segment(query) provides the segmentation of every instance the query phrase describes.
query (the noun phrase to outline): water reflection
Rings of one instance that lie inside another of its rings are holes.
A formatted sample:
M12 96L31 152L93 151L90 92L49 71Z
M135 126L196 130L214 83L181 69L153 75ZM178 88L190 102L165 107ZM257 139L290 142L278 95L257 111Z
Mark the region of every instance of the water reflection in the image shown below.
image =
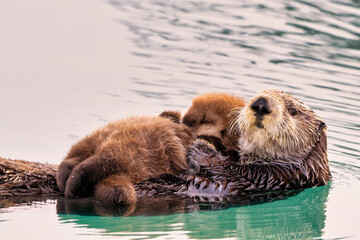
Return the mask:
M96 229L102 229L104 235L134 236L159 235L183 234L190 238L205 239L228 238L232 237L241 238L262 238L266 236L273 239L281 239L290 236L301 239L308 238L321 237L325 222L325 207L330 187L329 183L327 186L310 189L300 192L289 192L285 194L262 196L239 200L235 202L224 202L208 203L188 198L174 198L142 199L136 205L125 207L117 207L104 205L91 199L84 199L80 201L58 198L57 211L59 219L62 224L75 223L79 226ZM107 217L93 218L94 215Z
M161 196L149 198L140 198L136 204L128 205L114 205L104 204L92 198L74 199L58 198L57 207L57 212L60 214L73 214L107 216L144 216L169 215L179 213L186 213L226 209L232 207L246 206L270 202L278 200L286 199L289 197L297 195L301 190L293 190L291 191L281 192L261 193L254 195L240 196L236 198L227 198L223 197L210 200L206 198L197 197L175 196Z

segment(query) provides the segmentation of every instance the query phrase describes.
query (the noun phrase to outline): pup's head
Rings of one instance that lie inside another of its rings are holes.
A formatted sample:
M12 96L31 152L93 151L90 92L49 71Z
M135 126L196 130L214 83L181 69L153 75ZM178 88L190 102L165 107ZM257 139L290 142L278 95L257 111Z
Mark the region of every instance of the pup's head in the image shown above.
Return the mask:
M240 154L254 154L260 158L275 159L281 159L289 161L303 159L318 142L321 134L325 134L326 126L313 110L302 102L288 94L282 91L274 90L265 90L253 97L243 109L237 111L232 124L230 128L230 132L237 132L240 136L238 143Z
M182 120L185 125L189 126L192 131L196 134L196 137L201 136L207 136L220 138L227 151L235 149L238 137L237 133L228 135L227 130L233 117L228 114L234 109L245 105L243 98L232 95L220 93L207 93L199 96L193 99L192 105L184 116Z

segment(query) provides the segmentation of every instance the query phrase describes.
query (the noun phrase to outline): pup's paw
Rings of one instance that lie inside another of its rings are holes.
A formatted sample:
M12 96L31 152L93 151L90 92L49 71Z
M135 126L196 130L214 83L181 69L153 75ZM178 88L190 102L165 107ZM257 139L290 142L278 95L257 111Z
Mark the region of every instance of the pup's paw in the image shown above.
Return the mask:
M135 190L131 182L126 180L120 176L110 176L102 181L96 186L95 191L95 197L100 200L107 203L128 204L132 204L136 202L137 198Z

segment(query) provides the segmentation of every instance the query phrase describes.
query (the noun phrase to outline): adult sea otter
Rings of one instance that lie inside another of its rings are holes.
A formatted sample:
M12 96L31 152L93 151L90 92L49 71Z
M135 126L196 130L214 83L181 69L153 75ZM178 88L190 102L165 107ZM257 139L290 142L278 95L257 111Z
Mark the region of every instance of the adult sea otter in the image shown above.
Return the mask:
M152 179L139 183L136 187L137 195L142 196L161 194L183 194L191 196L218 197L279 190L300 189L324 185L331 179L331 175L328 164L327 151L326 125L312 109L299 100L284 92L276 90L267 90L259 93L247 103L245 107L235 110L233 121L228 130L228 134L236 133L240 136L237 142L239 157L235 159L225 156L216 150L214 146L203 140L196 141L190 148L187 155L189 165L189 169L179 176L165 176L160 179Z

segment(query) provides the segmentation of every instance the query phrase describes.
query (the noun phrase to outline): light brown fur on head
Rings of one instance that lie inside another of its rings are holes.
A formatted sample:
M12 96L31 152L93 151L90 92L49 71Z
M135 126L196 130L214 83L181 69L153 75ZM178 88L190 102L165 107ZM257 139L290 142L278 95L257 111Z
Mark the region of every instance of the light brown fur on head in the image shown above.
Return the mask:
M326 130L326 126L323 122L312 109L299 100L282 91L274 90L266 90L259 93L253 98L248 103L244 108L238 111L231 127L230 131L239 133L240 137L238 143L239 150L241 155L251 154L269 160L273 159L291 161L297 161L305 158L318 141L322 132Z
M234 109L245 105L243 98L228 94L220 93L209 93L207 94L203 94L194 98L191 106L183 118L183 123L188 126L198 136L212 136L221 139L223 144L226 148L226 150L231 150L235 149L237 140L239 136L234 132L231 134L226 134L232 118L229 114Z

